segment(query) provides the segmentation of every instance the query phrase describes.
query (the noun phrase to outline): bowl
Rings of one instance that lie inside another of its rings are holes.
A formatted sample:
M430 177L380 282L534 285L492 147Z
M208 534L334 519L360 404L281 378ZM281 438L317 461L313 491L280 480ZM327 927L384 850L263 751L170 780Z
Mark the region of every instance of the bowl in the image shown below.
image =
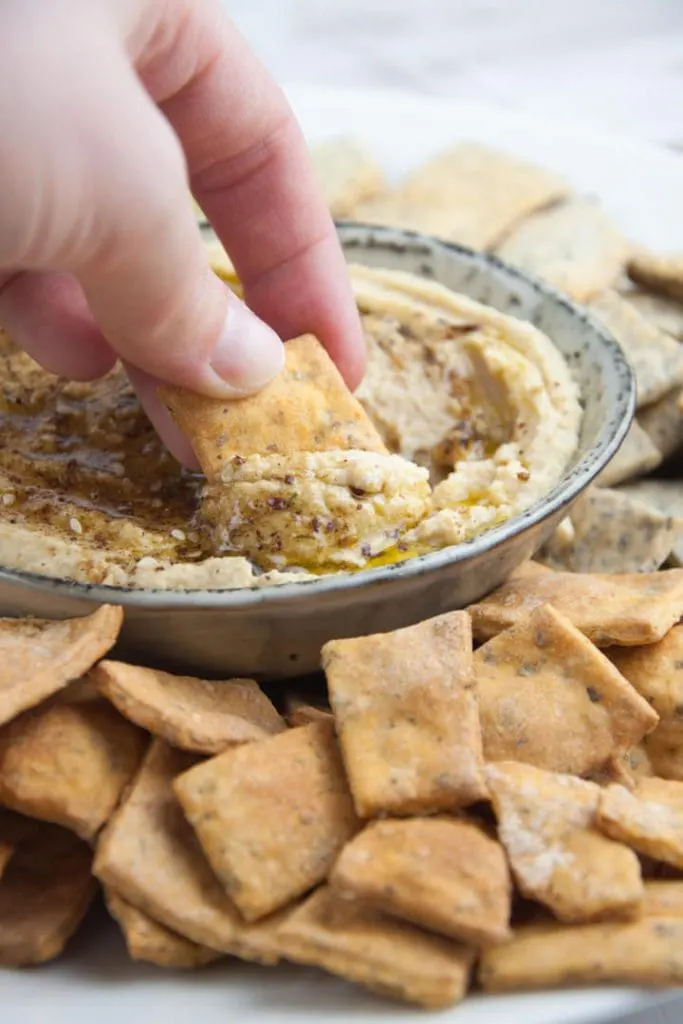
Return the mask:
M329 639L389 631L477 601L504 581L516 567L539 549L577 498L616 453L631 423L635 402L635 385L631 370L617 342L584 311L555 290L491 256L406 231L347 223L338 228L349 261L415 272L536 325L548 335L564 355L580 387L584 412L578 449L558 485L528 510L466 543L392 565L351 574L270 587L223 591L136 591L114 587L80 584L7 569L0 570L0 615L64 618L86 614L102 603L121 604L125 610L125 623L116 655L138 662L218 678L247 676L265 680L298 676L318 670L321 646Z

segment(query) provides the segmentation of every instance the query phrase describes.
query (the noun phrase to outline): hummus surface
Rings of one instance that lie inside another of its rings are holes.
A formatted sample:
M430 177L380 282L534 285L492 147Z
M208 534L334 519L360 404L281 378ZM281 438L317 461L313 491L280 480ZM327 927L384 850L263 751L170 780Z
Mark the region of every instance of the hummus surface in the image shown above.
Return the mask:
M117 368L100 381L86 384L63 381L42 370L0 331L0 428L0 565L86 582L145 588L212 589L283 583L323 572L358 569L461 542L530 506L558 481L576 446L581 415L576 388L565 362L547 337L531 326L412 275L354 267L351 272L368 345L368 372L357 394L392 454L353 450L252 455L225 466L220 488L177 466L156 436L123 372Z

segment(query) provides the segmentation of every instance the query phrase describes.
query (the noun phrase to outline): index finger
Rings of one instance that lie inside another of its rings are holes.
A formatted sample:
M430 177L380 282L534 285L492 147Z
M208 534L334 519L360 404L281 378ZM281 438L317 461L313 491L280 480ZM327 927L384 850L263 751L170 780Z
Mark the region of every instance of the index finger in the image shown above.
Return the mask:
M138 67L141 77L180 137L188 163L192 189L234 263L250 307L284 339L308 332L320 337L351 387L358 385L365 366L365 344L343 254L301 131L285 97L218 6L211 1L189 5L182 33L177 33L164 53L141 53Z

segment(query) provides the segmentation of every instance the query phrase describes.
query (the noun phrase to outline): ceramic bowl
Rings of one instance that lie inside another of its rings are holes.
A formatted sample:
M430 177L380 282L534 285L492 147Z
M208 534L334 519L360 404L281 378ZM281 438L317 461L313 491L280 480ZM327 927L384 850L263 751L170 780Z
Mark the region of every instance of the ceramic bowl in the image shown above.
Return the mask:
M235 675L272 679L301 675L317 670L321 646L329 639L391 630L475 602L500 584L520 563L537 552L576 499L619 449L633 416L635 393L633 376L619 345L589 315L553 289L489 256L412 233L348 223L338 227L349 261L418 273L534 324L548 334L566 358L580 386L584 411L579 447L558 485L530 509L468 542L398 564L354 574L259 589L190 592L142 591L71 583L16 571L0 570L0 614L61 618L85 614L102 602L122 604L126 614L118 656L220 679Z

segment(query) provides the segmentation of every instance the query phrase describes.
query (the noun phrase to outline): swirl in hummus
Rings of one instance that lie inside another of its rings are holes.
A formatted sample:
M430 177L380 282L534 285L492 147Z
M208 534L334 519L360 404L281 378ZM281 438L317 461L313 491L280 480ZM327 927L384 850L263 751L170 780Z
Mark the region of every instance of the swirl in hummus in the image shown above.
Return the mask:
M160 446L120 368L94 384L74 384L49 376L0 336L3 383L0 414L5 440L0 456L0 564L80 581L136 587L215 589L286 582L322 573L355 570L460 543L529 507L559 480L576 447L581 415L577 389L565 361L549 339L537 328L418 277L393 271L351 267L352 279L368 345L368 372L355 397L341 398L340 415L319 405L283 407L265 423L276 443L255 442L249 433L241 450L228 429L225 449L213 449L206 481L178 468ZM300 416L304 432L311 413L325 425L305 448L279 443ZM353 412L352 401L368 422Z

